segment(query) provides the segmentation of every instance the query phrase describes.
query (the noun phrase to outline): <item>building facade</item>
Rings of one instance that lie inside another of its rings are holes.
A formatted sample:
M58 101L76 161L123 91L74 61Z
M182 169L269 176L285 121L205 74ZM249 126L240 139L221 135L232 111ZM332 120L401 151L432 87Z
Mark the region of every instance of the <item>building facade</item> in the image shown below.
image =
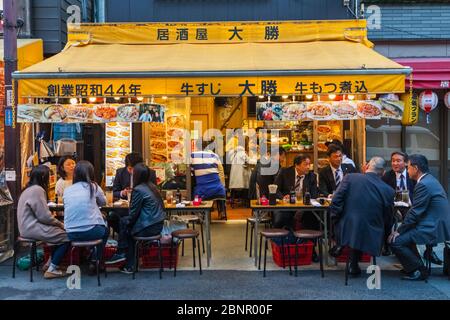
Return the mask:
M438 95L439 101L437 108L431 112L431 121L427 124L425 112L420 111L419 121L416 125L409 127L403 127L394 121L369 121L367 128L367 157L374 155L381 151L385 157L389 157L390 152L399 148L408 153L419 153L424 155L429 159L431 171L439 179L446 189L450 192L450 154L449 145L450 135L449 131L450 113L446 107L444 101L445 94L450 91L449 83L450 79L450 2L441 0L428 1L392 0L363 0L367 20L373 18L374 12L379 12L379 28L369 28L369 39L375 43L375 50L390 58L413 68L414 93L418 95L426 89L430 89Z

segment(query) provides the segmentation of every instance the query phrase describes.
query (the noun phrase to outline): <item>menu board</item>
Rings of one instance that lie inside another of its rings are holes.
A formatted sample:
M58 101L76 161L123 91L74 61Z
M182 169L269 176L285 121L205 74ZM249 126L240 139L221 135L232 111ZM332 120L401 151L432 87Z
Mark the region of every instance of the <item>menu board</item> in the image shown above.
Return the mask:
M129 122L133 123L146 122L164 122L165 106L158 104L143 103L139 104L133 104L81 104L77 105L67 104L19 104L17 110L17 122L24 122L57 123L98 123L121 122Z
M373 100L350 101L346 100L340 101L325 101L303 102L263 102L257 103L257 120L264 120L285 121L296 120L321 120L325 121L332 120L374 119L387 118L402 120L404 108L404 102L396 100L381 99L377 101Z
M185 148L184 144L186 140L186 135L187 133L185 129L186 123L186 117L183 115L172 115L167 117L166 123L150 123L150 159L152 163L184 163L185 153Z
M105 128L106 144L105 152L106 160L106 187L112 187L116 171L116 170L125 166L124 160L127 154L131 153L132 143L132 124L125 122L112 122L106 124Z

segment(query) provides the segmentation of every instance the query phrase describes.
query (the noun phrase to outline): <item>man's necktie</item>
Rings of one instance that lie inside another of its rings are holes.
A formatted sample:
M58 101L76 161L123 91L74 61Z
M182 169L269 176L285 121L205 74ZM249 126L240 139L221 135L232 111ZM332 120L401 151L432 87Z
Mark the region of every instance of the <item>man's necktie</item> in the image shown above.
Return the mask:
M302 188L301 183L304 177L303 175L301 176L297 176L296 181L294 188L295 191L300 191Z
M405 185L404 176L403 173L400 177L400 190L404 190L406 189Z
M336 189L337 189L341 181L340 175L339 172L340 174L340 169L337 169L335 172L335 179Z

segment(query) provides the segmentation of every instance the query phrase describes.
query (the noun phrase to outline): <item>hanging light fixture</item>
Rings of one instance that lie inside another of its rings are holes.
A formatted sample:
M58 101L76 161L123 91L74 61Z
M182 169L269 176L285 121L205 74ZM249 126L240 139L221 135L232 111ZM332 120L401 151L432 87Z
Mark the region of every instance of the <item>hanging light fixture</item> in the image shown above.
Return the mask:
M283 95L282 97L283 99L287 99L290 97L287 95Z
M151 99L151 104L154 104L155 103L154 98L154 96L152 96Z
M314 97L313 96L312 94L308 94L307 96L306 94L306 99L310 100Z
M348 95L347 98L348 96L348 100L354 100L355 98L355 96L353 95Z
M120 97L114 97L114 100L119 101L120 99Z
M329 94L328 97L330 100L334 100L336 97L336 95L334 94Z
M164 100L167 100L169 98L166 96L162 96L163 101Z
M144 99L144 97L138 97L137 100L139 101L143 101Z
M264 99L264 96L263 95L259 95L258 98L260 99Z
M90 97L89 100L89 102L94 103L96 102L97 98L95 97Z
M74 105L78 104L78 99L76 98L71 98L70 101L71 104Z

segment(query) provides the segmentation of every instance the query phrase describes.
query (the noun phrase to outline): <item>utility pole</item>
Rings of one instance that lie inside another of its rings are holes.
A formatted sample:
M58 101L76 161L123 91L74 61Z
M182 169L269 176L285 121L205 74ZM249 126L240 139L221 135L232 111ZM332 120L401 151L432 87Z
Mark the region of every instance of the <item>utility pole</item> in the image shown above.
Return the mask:
M20 143L20 131L19 127L16 123L16 114L15 107L17 100L17 87L13 91L12 73L17 70L17 10L15 0L3 0L4 24L4 63L5 97L6 106L5 109L5 157L5 168L9 189L14 201L14 210L16 208L21 186L21 180Z

